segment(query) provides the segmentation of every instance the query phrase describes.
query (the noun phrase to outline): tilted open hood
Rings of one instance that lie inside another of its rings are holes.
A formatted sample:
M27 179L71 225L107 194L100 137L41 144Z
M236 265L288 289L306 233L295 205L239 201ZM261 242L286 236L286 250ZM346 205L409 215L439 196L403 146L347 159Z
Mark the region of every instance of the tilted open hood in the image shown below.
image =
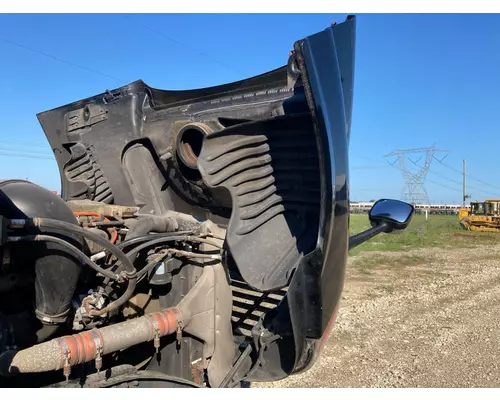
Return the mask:
M170 210L191 214L200 219L211 219L227 228L226 242L232 268L251 289L266 292L287 288L287 294L278 307L276 318L290 325L292 335L275 344L276 348L268 353L282 361L271 362L256 372L255 379L265 379L288 374L306 367L316 354L317 342L329 329L342 291L348 244L348 150L353 92L355 19L350 16L346 21L296 42L285 66L262 75L230 84L197 90L171 91L154 89L140 81L39 114L38 118L56 157L61 176L62 196L65 200L88 199L109 203L138 206L141 212L160 215ZM285 356L283 342L295 350ZM273 321L268 321L268 329L274 329Z

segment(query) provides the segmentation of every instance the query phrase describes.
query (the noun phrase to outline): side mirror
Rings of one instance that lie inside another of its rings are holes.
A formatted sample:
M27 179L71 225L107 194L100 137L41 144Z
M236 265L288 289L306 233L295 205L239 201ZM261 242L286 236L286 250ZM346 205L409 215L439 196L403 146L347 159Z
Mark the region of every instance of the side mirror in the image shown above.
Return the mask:
M386 199L381 199L374 203L369 213L369 218L372 226L376 226L385 223L391 231L394 230L401 230L406 228L409 224L415 211L412 205L398 200Z
M358 234L354 235L349 238L349 250L370 239L380 233L388 233L397 230L404 230L410 223L415 210L412 205L398 200L386 199L381 199L374 203L369 213L369 219L372 225L371 228Z

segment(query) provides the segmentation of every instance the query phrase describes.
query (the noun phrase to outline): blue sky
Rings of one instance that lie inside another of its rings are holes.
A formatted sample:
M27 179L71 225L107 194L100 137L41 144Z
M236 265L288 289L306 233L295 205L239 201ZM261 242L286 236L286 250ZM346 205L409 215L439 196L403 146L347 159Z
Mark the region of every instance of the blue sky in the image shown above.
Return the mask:
M55 162L47 158L51 152L36 118L37 113L140 79L154 87L177 90L210 86L246 78L284 65L294 41L345 19L345 15L243 15L0 15L0 122L0 179L27 178L52 190L59 190L59 175ZM449 151L443 165L433 161L426 186L431 202L461 202L461 175L449 167L461 170L463 158L467 159L470 191L475 199L500 195L499 167L500 131L500 15L358 15L353 125L350 151L352 200L367 200L382 197L400 197L403 181L401 172L387 164L382 156L396 149L436 146ZM104 74L100 75L13 45L10 41ZM147 30L146 25L174 40ZM20 150L32 158L15 157Z

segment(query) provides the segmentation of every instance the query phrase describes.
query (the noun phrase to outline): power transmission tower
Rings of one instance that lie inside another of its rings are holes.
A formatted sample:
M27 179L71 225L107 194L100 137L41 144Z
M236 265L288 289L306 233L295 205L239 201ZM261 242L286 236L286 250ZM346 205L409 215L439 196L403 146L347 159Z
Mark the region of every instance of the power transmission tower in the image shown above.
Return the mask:
M426 148L421 148L402 150L396 150L384 156L392 167L397 163L397 167L402 171L405 182L402 192L402 200L409 203L420 204L428 204L430 203L428 195L424 185L427 174L432 161L435 157L435 154L439 152L445 152L445 150L439 150L434 146ZM407 166L407 160L419 168L417 171L410 170ZM424 166L416 164L425 156ZM415 161L409 158L410 154L414 156L421 156ZM388 161L392 158L393 162ZM444 160L445 156L440 161Z

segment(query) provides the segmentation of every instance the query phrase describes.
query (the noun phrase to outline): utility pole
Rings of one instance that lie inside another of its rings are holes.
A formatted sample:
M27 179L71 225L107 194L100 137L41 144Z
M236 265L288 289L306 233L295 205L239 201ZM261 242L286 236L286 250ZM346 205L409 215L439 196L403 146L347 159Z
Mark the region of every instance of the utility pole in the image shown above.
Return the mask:
M466 160L463 160L463 206L464 208L466 204L466 200L471 197L468 193L467 195L466 186Z

